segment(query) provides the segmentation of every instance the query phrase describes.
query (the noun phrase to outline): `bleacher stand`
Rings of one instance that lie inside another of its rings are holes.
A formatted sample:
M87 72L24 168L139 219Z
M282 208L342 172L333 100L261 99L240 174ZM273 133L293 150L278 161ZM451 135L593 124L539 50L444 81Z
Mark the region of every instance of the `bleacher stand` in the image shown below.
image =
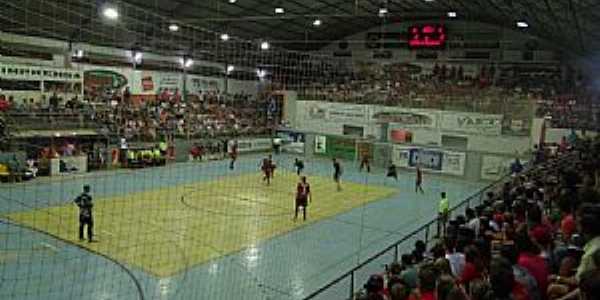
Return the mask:
M423 241L418 241L413 252L402 255L400 262L394 262L380 274L374 274L365 285L365 289L355 295L355 299L428 300L455 300L459 299L482 300L537 300L600 299L600 228L599 169L600 139L578 139L554 156L541 149L545 154L522 170L515 170L511 179L498 185L495 191L488 193L483 205L473 208L468 208L465 215L459 215L452 219L444 235L427 250Z

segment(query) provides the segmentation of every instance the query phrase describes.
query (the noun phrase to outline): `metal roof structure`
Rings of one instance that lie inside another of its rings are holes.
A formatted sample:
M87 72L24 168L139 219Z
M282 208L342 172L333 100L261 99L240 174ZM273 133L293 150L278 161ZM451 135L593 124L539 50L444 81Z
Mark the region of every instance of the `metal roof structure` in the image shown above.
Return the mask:
M557 48L567 49L576 53L584 53L600 48L600 1L596 0L265 0L125 0L121 1L95 0L0 0L3 9L0 13L0 30L7 32L55 38L128 48L138 47L142 49L154 48L186 51L186 48L200 49L199 45L218 40L219 34L225 32L231 36L251 41L266 40L279 47L294 50L317 50L332 42L379 25L383 22L398 22L435 19L445 20L449 11L457 12L457 20L483 22L514 29L517 21L528 22L527 32L555 44ZM115 5L121 15L117 24L101 19L101 10L106 5ZM389 11L384 19L378 15L380 7L386 7ZM179 24L179 32L170 32L168 26L173 23ZM275 7L282 7L286 13L276 15ZM319 26L312 25L317 18L323 23Z

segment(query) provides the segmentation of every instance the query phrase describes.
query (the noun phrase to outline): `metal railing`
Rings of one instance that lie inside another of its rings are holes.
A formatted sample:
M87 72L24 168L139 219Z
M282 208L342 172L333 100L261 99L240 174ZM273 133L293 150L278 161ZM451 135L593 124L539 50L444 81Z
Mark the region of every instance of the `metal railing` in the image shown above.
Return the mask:
M427 244L432 240L432 225L436 231L438 218L435 218L430 221L366 260L356 266L349 271L338 277L322 287L303 298L304 300L313 299L353 299L354 295L357 291L356 286L356 282L366 282L369 276L383 271L383 265L394 261L398 261L400 251L408 251L415 241L422 240ZM506 175L495 181L450 209L451 215L461 209L483 204L483 196L489 191L510 178L510 175ZM340 297L344 292L345 289L348 293L348 297Z

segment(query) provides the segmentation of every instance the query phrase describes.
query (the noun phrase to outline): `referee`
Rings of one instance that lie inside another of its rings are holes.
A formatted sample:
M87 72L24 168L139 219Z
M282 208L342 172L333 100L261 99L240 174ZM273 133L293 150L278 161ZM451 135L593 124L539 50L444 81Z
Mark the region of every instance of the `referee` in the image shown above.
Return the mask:
M90 195L90 188L88 184L83 187L83 193L78 196L74 201L79 208L79 239L84 241L84 227L87 226L87 236L90 243L93 241L93 222L92 209L93 207L92 198Z
M445 192L441 192L441 199L439 203L438 211L439 215L438 214L437 231L437 236L440 237L445 236L446 231L446 227L449 217L449 201L447 197Z

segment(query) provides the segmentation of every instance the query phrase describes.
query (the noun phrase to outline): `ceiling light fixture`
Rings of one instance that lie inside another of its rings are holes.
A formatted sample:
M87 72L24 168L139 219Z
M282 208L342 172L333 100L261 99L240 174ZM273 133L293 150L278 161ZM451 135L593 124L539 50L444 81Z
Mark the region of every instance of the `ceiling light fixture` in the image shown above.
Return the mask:
M451 18L456 18L457 16L457 12L453 11L449 11L447 14L448 17Z
M84 51L80 49L79 49L75 51L74 50L72 57L77 58L83 58L84 54Z
M266 71L261 69L257 69L257 77L261 79L265 79L263 78L266 77Z
M227 41L231 38L230 37L227 33L224 33L220 35L220 39L223 41Z
M231 74L235 69L235 66L231 65L228 65L227 68L227 74Z
M177 24L173 23L168 26L170 27L168 27L171 32L175 32L179 31L180 27Z
M322 25L322 21L319 19L317 19L313 21L313 26L317 27Z
M285 12L284 8L282 7L276 7L275 9L275 13L278 14L284 14Z
M261 43L260 48L263 50L269 50L270 46L271 45L267 42L265 41Z
M383 7L379 8L378 16L379 15L381 17L385 16L389 11L387 7Z
M518 21L516 24L518 28L528 28L529 26L529 24L527 22L523 21Z
M194 63L193 59L189 58L186 58L184 57L179 59L179 62L183 68L190 68Z
M119 17L119 13L117 9L114 7L110 6L106 6L103 10L103 15L107 18L113 20L117 19Z
M142 62L143 54L142 52L135 52L133 56L133 59L136 64L140 64Z

